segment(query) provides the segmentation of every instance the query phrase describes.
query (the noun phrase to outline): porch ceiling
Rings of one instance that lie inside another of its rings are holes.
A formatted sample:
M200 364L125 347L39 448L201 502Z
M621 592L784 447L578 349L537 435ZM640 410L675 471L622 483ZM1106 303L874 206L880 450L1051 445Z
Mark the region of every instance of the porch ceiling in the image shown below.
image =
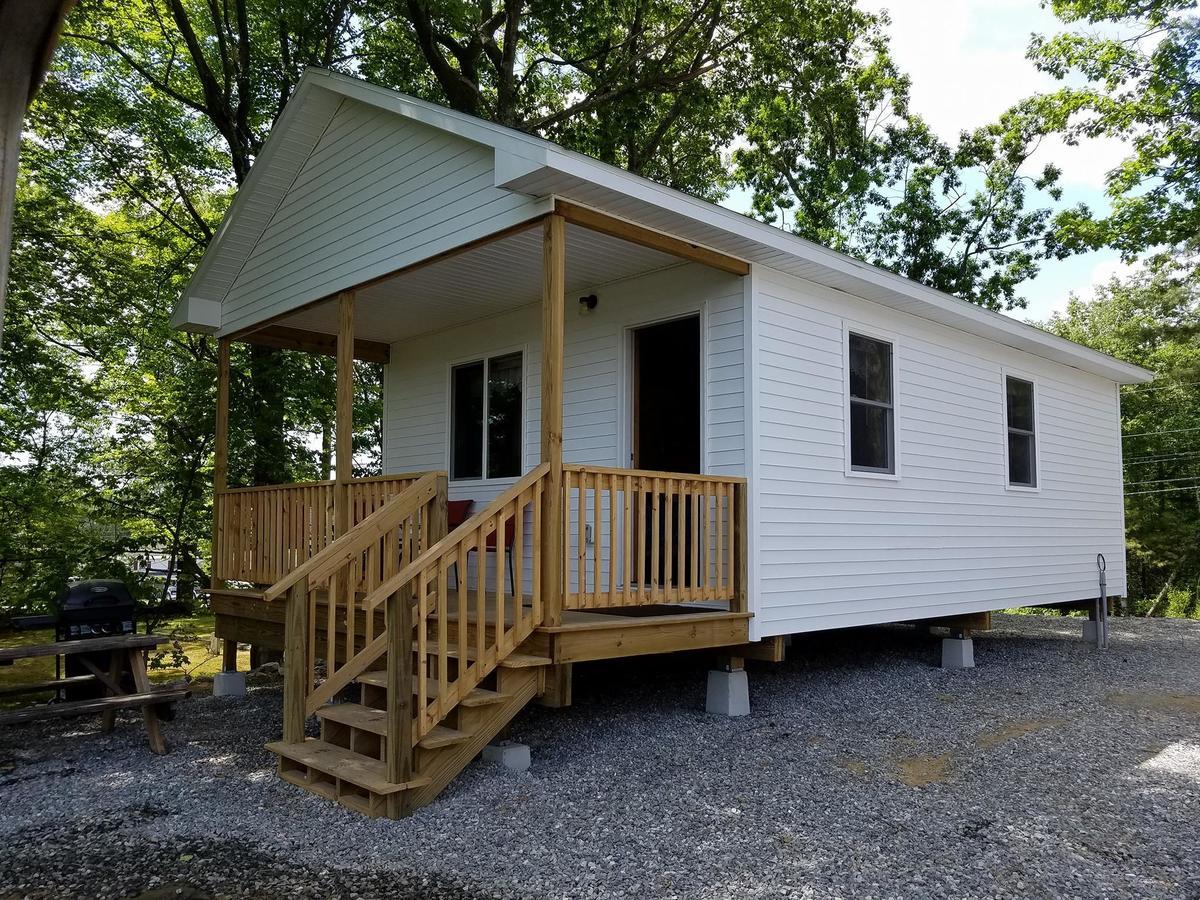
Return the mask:
M538 223L526 230L393 277L356 292L355 333L360 338L391 343L493 315L540 301L542 290L542 227ZM566 229L566 286L569 305L578 295L608 283L681 263L678 257L569 224ZM292 314L274 324L334 335L338 329L338 308L335 299Z

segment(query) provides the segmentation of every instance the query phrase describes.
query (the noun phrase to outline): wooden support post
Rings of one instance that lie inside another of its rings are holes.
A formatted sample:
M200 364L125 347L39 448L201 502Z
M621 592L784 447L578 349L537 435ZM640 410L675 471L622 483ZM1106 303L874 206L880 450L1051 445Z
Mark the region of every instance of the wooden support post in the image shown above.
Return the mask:
M564 502L563 493L563 355L565 304L565 221L560 215L550 215L545 218L543 237L543 289L541 399L541 461L550 463L543 497L542 528L543 539L541 584L544 624L559 625L562 619Z
M337 340L335 459L336 479L334 502L336 535L340 537L348 531L350 520L349 495L349 483L353 475L353 404L354 400L353 363L355 296L352 292L343 292L339 297L339 328Z
M730 611L741 612L748 612L749 559L748 536L748 485L743 482L735 484L733 493L734 513L734 533L731 537L736 555L732 576L734 580L734 598Z
M308 577L303 577L289 590L285 615L284 685L283 718L283 740L287 743L303 743L305 739L306 704L308 688L308 677L306 644L308 633L309 595Z
M541 706L549 708L560 708L569 707L572 702L572 687L573 663L564 663L546 667L545 678L545 690L539 700Z
M210 588L217 589L224 587L226 582L218 577L219 561L223 559L224 544L227 538L222 525L219 497L228 487L228 423L230 367L230 341L226 338L220 338L217 347L217 385L214 438L213 489L213 523L211 545Z
M230 639L224 639L222 642L222 672L237 672L237 650L238 646L237 641Z
M387 658L387 717L386 750L387 778L390 783L399 784L412 781L413 675L413 656L411 648L413 635L411 601L407 590L392 595L386 600ZM388 815L394 819L406 815L410 810L407 791L399 791L388 795Z
M339 329L337 337L336 374L336 409L334 509L335 537L342 537L349 531L352 519L350 504L350 484L353 474L353 408L354 398L353 365L355 295L351 291L339 294ZM344 569L330 581L329 609L330 619L336 621L338 606L342 606L346 614L345 659L350 660L355 654L355 631L354 588L350 569Z
M432 505L430 520L430 546L445 537L448 532L448 476L440 473L436 478L436 484L434 501Z

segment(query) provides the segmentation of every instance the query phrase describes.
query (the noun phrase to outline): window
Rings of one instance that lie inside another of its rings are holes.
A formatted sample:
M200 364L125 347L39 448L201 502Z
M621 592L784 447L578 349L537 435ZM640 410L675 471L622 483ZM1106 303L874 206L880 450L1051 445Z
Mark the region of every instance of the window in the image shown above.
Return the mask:
M488 478L516 477L521 474L522 373L522 354L517 352L453 367L451 374L451 478L458 480Z
M1033 382L1010 376L1005 376L1008 480L1011 486L1033 488L1037 486L1035 395Z
M895 474L895 458L893 376L893 348L890 343L851 333L849 337L849 381L850 467L852 471Z

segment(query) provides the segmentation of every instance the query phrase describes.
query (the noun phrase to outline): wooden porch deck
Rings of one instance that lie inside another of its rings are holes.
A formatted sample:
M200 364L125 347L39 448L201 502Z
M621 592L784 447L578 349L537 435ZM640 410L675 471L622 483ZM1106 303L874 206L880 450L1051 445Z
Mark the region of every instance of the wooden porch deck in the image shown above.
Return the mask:
M600 610L564 610L560 625L537 627L520 651L544 657L556 664L593 661L643 655L739 646L748 643L750 613L732 611L717 604L698 606L665 604ZM285 649L285 603L265 601L261 590L221 589L210 591L210 607L216 618L215 637L277 650ZM490 632L497 625L496 593L488 592L485 622ZM514 598L505 597L505 620L511 622L515 615ZM470 609L467 615L468 628L475 629L478 616ZM318 619L324 621L328 606L318 599ZM362 619L365 615L360 609L356 634L365 635ZM383 610L376 609L377 631L383 628ZM457 615L451 611L446 621L457 624ZM527 609L531 606L532 598L526 595L523 605ZM344 624L338 633L345 634Z

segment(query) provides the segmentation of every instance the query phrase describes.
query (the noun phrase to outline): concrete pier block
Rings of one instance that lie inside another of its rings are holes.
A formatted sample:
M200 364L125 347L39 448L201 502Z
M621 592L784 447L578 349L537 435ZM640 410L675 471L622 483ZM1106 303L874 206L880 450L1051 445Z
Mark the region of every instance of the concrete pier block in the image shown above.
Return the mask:
M511 771L520 773L529 769L531 764L530 746L521 743L505 740L485 745L482 754L485 761L499 763Z
M945 669L958 669L971 668L975 667L973 652L973 641L970 637L964 638L947 637L942 640L942 654L941 667Z
M1098 637L1099 621L1090 619L1083 622L1082 633L1084 640L1093 644L1097 642Z
M231 671L229 672L220 672L214 675L212 693L214 697L246 697L246 679L244 673Z
M750 711L747 674L743 668L730 671L720 670L710 670L707 679L706 712L732 717L747 716Z

